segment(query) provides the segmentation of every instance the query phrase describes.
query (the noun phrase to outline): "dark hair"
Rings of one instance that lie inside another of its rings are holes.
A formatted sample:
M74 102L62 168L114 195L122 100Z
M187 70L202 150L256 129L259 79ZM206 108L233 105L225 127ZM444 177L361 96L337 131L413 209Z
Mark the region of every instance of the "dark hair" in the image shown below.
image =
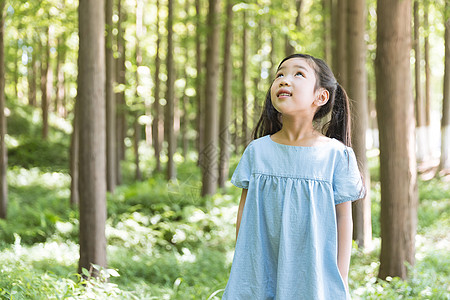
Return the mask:
M320 120L331 112L331 117L330 121L323 125L321 131L328 137L338 139L347 146L351 147L349 100L345 91L338 83L333 73L326 63L322 60L306 54L292 54L283 59L280 63L277 69L278 71L284 61L294 58L302 58L306 60L315 71L316 81L315 89L322 88L326 89L329 93L329 99L327 103L319 108L316 112L313 119L315 122ZM254 131L253 135L254 139L267 135L276 133L281 129L282 125L280 117L280 113L276 110L272 104L270 92L270 88L266 95L263 111Z

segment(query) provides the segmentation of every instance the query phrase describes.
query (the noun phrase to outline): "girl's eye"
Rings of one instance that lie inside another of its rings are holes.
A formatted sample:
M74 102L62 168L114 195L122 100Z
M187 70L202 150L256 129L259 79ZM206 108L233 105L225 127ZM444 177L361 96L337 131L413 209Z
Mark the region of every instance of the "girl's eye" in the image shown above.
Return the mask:
M283 76L283 75L284 74L280 73L276 75L276 78L279 78Z
M304 76L304 74L303 73L299 71L300 72L298 72L294 75L299 76L305 77Z

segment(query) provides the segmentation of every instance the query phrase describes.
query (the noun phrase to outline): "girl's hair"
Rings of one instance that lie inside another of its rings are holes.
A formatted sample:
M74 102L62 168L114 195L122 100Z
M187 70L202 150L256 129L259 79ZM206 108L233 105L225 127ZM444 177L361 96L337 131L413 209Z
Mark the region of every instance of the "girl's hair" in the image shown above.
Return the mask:
M322 60L306 54L293 54L283 59L276 70L278 71L284 61L294 58L304 58L315 71L316 81L315 90L322 88L326 89L329 93L329 99L327 103L319 108L316 112L313 119L315 122L320 120L331 112L331 117L330 121L323 125L321 131L328 137L338 139L347 146L351 147L350 117L349 106L349 101L346 92L338 83L328 65ZM281 115L272 105L270 87L266 97L263 111L254 131L253 135L254 139L277 132L282 128Z

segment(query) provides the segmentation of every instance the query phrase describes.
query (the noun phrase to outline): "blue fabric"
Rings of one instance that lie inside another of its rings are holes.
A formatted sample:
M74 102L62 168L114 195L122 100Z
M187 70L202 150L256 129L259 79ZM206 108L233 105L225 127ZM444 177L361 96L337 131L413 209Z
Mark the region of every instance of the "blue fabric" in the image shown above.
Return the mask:
M362 182L353 150L334 139L322 145L311 147L290 146L276 143L268 135L251 142L245 151L230 181L237 187L248 189L229 280L222 298L226 300L263 300L274 299L283 300L304 299L309 300L350 299L339 272L337 264L337 232L335 208L336 204L361 198Z

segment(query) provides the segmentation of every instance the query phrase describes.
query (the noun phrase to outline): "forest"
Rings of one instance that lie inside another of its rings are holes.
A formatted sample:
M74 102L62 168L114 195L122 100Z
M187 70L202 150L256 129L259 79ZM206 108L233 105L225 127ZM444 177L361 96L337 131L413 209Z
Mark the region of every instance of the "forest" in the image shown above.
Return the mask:
M248 0L244 1L228 0L0 0L0 299L221 299L229 276L234 253L236 220L241 191L229 182L246 146L250 143L279 62L291 53L308 53L327 62L351 100L352 143L367 192L365 198L352 203L353 233L349 286L352 299L450 299L450 43L450 0Z

